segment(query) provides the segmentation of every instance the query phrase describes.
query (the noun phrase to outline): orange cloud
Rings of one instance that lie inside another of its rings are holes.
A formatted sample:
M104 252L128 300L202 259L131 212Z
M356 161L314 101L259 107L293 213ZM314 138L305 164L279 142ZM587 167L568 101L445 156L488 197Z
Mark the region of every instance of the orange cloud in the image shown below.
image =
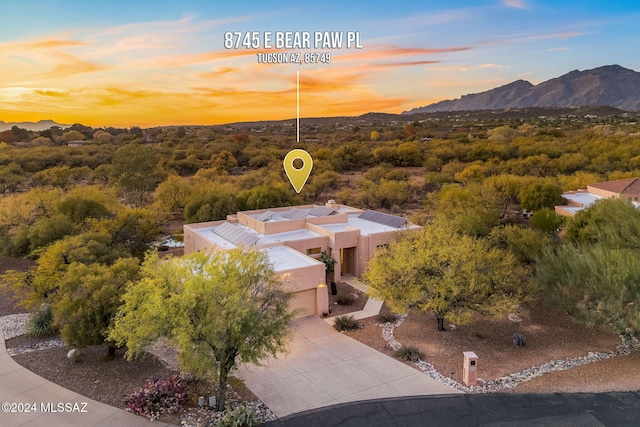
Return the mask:
M88 43L72 40L50 40L47 39L43 40L39 40L15 43L0 43L0 51L5 50L11 51L15 53L33 50L50 49L54 49L68 47L84 46Z
M395 68L411 66L424 65L428 65L440 63L442 61L406 61L404 62L382 63L378 63L372 64L369 68Z
M412 56L426 55L457 52L469 50L469 47L430 48L403 48L395 46L372 46L372 48L365 51L362 51L351 53L344 55L335 55L332 61L358 61L382 59L386 58Z

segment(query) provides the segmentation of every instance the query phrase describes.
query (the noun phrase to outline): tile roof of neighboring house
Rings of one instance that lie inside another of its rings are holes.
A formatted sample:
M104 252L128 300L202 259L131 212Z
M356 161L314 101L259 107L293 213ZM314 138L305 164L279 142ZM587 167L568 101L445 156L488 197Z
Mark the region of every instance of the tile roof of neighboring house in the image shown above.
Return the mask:
M640 194L640 179L636 178L630 178L624 179L597 183L588 185L591 187L620 194Z
M636 178L634 178L632 183L627 186L622 192L622 194L640 194L640 179Z

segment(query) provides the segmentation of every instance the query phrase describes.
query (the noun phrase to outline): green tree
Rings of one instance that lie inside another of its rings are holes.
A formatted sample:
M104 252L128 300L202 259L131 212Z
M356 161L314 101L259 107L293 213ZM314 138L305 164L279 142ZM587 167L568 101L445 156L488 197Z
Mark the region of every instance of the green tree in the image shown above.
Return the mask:
M415 310L419 312L431 312L435 314L439 331L444 331L444 320L466 323L470 321L473 312L484 314L497 314L508 313L516 305L522 302L526 295L524 283L525 271L510 252L491 246L484 240L461 234L450 224L439 221L424 227L422 232L408 234L377 251L365 274L366 279L372 289L372 294L382 299L396 312Z
M61 239L67 235L72 233L73 229L73 224L68 218L63 215L58 214L50 217L43 218L38 221L32 226L28 228L27 235L29 242L29 248L33 255L37 255L38 250L57 240Z
M70 195L66 195L59 203L56 209L69 220L76 224L82 223L85 219L90 218L100 219L109 215L110 213L109 209L100 200L79 194L74 194Z
M578 319L589 324L601 324L612 323L620 333L627 327L636 331L640 330L640 212L630 201L618 199L604 199L577 213L566 225L568 242L556 249L546 248L537 264L536 279L548 294L548 301L575 315Z
M80 141L85 139L85 136L80 132L76 130L70 130L64 133L63 134L61 140L64 142L68 142L72 141L81 140Z
M408 142L399 145L396 152L396 166L421 166L423 161L422 153L417 143L413 142Z
M554 206L562 204L563 200L562 194L562 190L558 185L538 183L526 186L521 190L519 195L524 209L532 211L545 208L553 209Z
M7 165L0 166L0 195L18 190L22 184L26 181L22 168L16 162L12 162Z
M567 221L566 228L566 235L569 241L578 244L587 244L600 243L610 246L640 248L640 212L630 201L619 199L601 199L586 209L577 212L575 216Z
M287 185L271 184L259 186L242 192L237 196L237 205L240 210L251 210L271 208L294 205L299 204L300 200L295 194L290 186Z
M119 187L126 199L128 204L134 207L140 207L145 203L147 194L155 189L160 179L160 175L158 171L158 160L152 148L148 146L141 145L136 143L131 143L119 149L118 149L115 155L111 170L111 178L115 184Z
M151 243L157 239L161 232L162 224L164 218L156 213L152 213L145 209L125 209L118 212L115 217L89 221L92 231L110 236L112 248L122 257L134 256L142 258L145 252L149 250Z
M497 127L488 131L488 135L491 140L497 142L506 144L510 143L513 139L519 135L519 133L517 130L505 125L503 126Z
M88 179L91 174L91 169L86 166L74 168L70 168L67 164L62 166L55 166L38 172L33 175L33 184L37 186L52 186L65 189L77 184L84 180Z
M156 191L156 200L162 210L171 213L181 213L184 211L185 207L192 199L196 192L194 185L190 179L180 177L175 175L171 175L163 182L159 185Z
M611 323L619 334L629 327L633 331L640 331L640 253L638 249L608 247L603 244L578 245L570 243L555 250L546 249L537 265L536 278L545 291L547 302L572 314L579 320L589 325L600 324L604 325Z
M237 188L227 184L220 185L216 184L211 184L212 189L202 194L196 194L185 204L184 211L185 219L187 223L212 221L225 219L230 214L237 213L238 209L236 198Z
M211 155L210 162L210 167L217 171L228 173L232 169L238 166L237 160L231 152L224 150L219 153Z
M161 336L167 337L178 346L182 369L198 376L217 371L218 383L217 410L224 410L228 376L238 361L256 363L263 357L285 350L288 337L288 324L294 315L287 310L291 294L285 291L263 252L239 248L229 251L219 251L212 254L196 253L177 259L159 261L157 254L149 255L142 267L142 279L129 287L123 298L124 302L108 337L120 345L126 345L128 359L138 355L148 343Z
M104 234L88 232L73 236L67 236L52 243L44 250L37 261L37 265L28 272L10 272L4 278L7 284L13 288L17 293L24 296L21 303L25 307L31 309L37 307L43 302L50 302L54 299L60 284L70 265L78 263L89 265L94 263L110 265L121 257L120 251L112 245L111 236Z
M312 175L308 183L304 186L303 192L305 195L309 194L309 198L313 203L320 197L322 193L336 187L339 181L340 175L330 170L325 171L317 174L312 174Z
M511 252L524 264L533 264L540 255L543 249L552 243L550 237L536 230L515 225L506 225L493 228L488 236L488 241L494 246Z
M128 283L136 279L139 269L139 260L134 258L120 258L111 266L95 263L87 265L82 263L75 262L69 265L65 273L60 279L59 286L52 300L52 307L54 315L54 324L59 328L63 339L68 347L82 347L104 343L110 326L121 303L121 297ZM116 347L113 342L109 342L108 354L111 357L115 356Z
M497 225L499 218L498 203L495 193L491 190L483 186L472 185L464 186L450 184L442 187L439 192L430 194L427 200L427 206L431 208L434 215L441 218L445 218L453 223L457 229L470 235L481 236L487 235L493 226Z
M548 234L552 234L556 232L563 223L564 222L563 217L556 214L554 210L546 208L538 210L531 216L530 221L531 226L538 230Z
M113 137L110 133L102 130L97 130L93 135L93 139L95 142L102 143L110 143Z

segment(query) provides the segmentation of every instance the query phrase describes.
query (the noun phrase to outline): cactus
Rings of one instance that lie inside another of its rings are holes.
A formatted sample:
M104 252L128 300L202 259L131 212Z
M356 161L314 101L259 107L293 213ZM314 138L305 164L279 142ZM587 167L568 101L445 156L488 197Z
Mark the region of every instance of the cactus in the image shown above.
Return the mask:
M519 333L514 333L513 336L513 344L519 347L524 347L526 344L525 338L523 334Z

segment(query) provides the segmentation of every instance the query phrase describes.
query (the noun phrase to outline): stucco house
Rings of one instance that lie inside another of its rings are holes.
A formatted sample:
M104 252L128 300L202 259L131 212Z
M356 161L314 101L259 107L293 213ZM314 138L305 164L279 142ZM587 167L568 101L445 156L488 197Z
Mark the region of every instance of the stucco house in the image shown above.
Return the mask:
M257 248L266 252L276 271L295 293L291 308L299 308L298 317L314 315L321 316L328 311L328 292L325 276L325 265L318 260L322 251L328 252L336 261L332 280L338 282L342 274L360 276L365 270L376 249L391 242L395 234L403 230L420 227L408 223L405 218L370 210L366 211L329 201L325 206L308 205L239 212L223 221L189 224L184 226L185 255L195 251L208 251L233 248L239 246Z
M571 191L563 193L563 197L567 200L567 205L555 206L555 210L558 215L567 216L574 216L577 211L587 208L596 201L605 198L618 198L628 200L640 207L640 178L630 178L618 180L596 183L588 185L586 189Z

